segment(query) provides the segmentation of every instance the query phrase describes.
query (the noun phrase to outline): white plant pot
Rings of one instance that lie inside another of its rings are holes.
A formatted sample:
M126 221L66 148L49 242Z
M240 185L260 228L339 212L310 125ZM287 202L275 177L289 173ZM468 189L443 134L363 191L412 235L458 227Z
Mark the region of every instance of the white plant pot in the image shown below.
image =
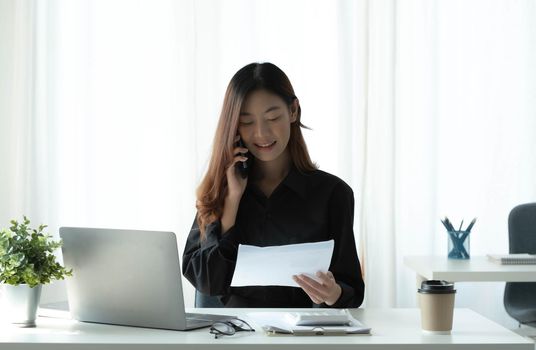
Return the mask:
M4 304L5 310L7 311L6 319L15 325L22 327L35 327L36 314L40 299L41 293L42 285L38 285L32 288L25 284L15 286L7 284L2 284Z

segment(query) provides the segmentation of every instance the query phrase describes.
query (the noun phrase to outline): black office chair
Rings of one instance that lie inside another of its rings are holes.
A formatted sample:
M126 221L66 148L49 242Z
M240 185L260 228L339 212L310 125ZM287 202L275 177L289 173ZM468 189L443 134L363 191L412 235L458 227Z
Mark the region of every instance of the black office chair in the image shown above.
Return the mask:
M222 308L225 306L224 305L221 301L218 296L212 296L204 294L196 290L195 293L195 307L198 308Z
M509 253L527 253L536 254L536 203L530 203L517 206L511 210L508 221L509 239ZM504 305L507 313L521 324L536 327L536 282L508 282L505 287L504 298Z

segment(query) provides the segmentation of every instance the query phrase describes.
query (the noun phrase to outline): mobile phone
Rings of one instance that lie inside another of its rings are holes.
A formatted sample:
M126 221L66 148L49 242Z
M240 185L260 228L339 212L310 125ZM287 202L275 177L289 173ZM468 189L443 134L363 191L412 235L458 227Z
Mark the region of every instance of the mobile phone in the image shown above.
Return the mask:
M236 170L238 171L242 178L247 178L252 164L253 159L251 154L249 153L251 152L248 152L244 154L243 155L249 158L244 162L240 161L235 164ZM245 145L241 139L237 142L237 147L245 148Z

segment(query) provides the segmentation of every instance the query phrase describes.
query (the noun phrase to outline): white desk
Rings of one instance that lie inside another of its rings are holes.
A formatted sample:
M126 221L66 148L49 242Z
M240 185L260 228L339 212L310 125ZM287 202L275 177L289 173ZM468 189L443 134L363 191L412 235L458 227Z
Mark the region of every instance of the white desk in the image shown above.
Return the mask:
M418 309L358 309L352 311L354 316L372 328L372 335L320 336L297 336L287 335L267 336L257 325L252 324L258 331L253 333L243 332L231 337L216 339L205 329L186 332L158 330L84 323L61 319L37 318L37 328L23 329L4 324L0 328L0 350L17 350L108 349L216 349L220 350L291 349L353 349L373 349L422 350L475 349L534 350L534 343L516 334L468 309L455 309L452 335L434 335L424 334L420 328L420 314ZM247 312L262 311L258 309L203 309L208 313L221 313L234 314L248 321ZM274 309L265 309L265 311L274 311Z
M403 258L405 265L416 272L418 285L423 280L429 280L436 279L454 282L474 281L481 282L492 282L499 281L506 282L532 282L536 281L536 265L503 265L489 261L487 257L483 256L475 256L465 260L448 259L446 256L407 256Z

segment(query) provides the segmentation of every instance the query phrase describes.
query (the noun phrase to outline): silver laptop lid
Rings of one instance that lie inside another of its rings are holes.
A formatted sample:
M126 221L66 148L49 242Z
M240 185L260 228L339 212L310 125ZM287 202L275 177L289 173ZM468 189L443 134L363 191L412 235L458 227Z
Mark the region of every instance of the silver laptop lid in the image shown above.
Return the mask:
M66 268L73 269L73 276L66 279L70 311L73 318L82 321L166 329L186 329L186 323L179 261L175 234L170 232L64 227L60 227L60 236L63 241L62 251Z

